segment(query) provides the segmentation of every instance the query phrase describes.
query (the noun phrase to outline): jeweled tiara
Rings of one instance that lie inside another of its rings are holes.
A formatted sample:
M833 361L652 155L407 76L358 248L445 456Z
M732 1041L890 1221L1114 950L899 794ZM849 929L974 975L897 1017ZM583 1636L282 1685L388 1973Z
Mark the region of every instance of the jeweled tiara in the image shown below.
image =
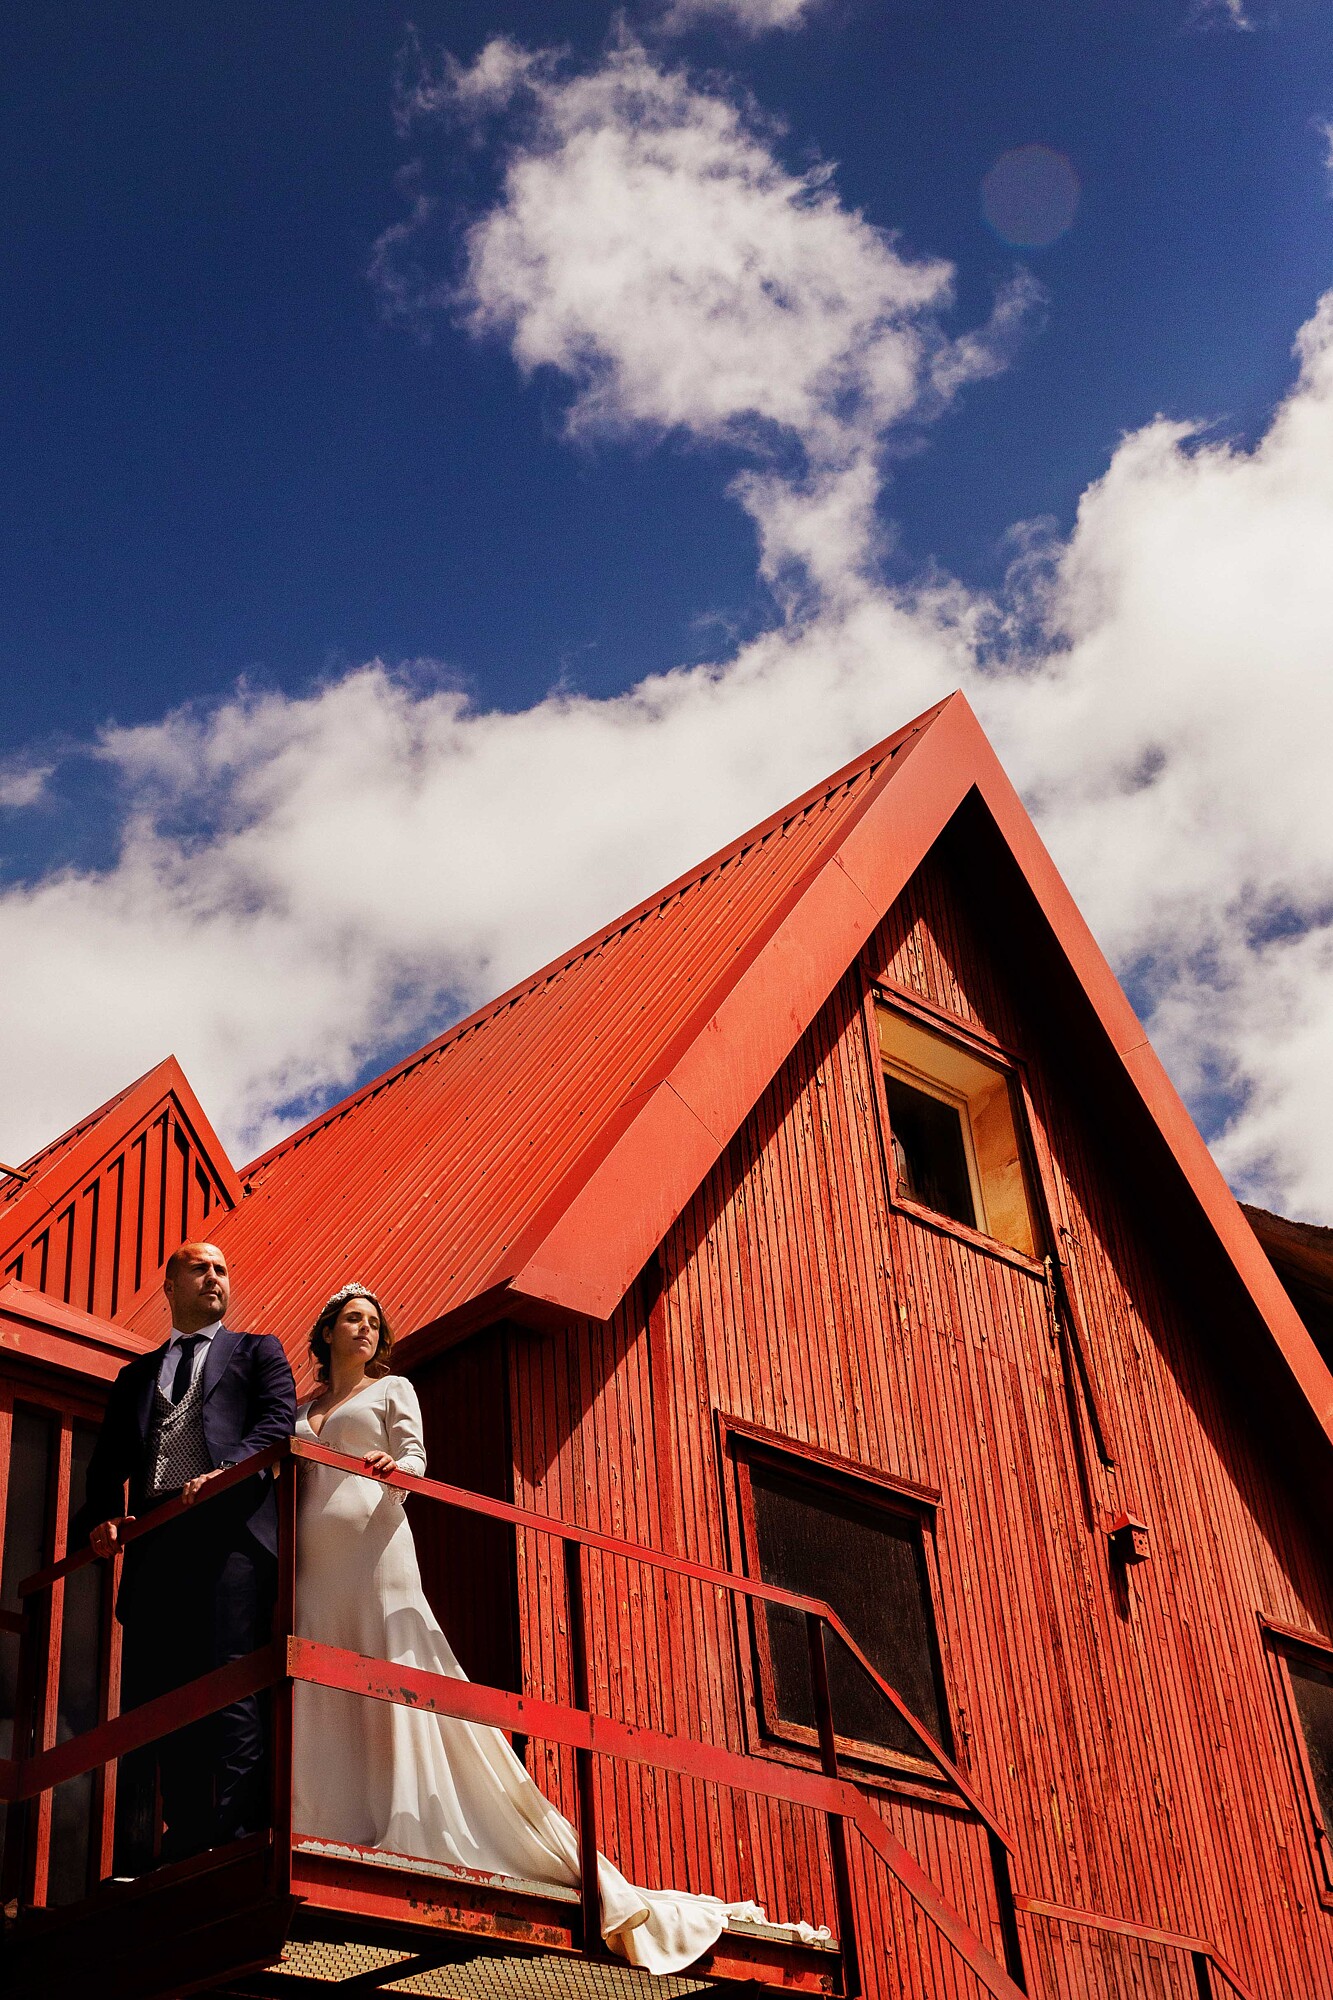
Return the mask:
M333 1293L322 1310L320 1317L331 1308L339 1305L353 1297L363 1297L373 1303L378 1311L382 1312L379 1300L373 1291L366 1285L359 1283L349 1283Z

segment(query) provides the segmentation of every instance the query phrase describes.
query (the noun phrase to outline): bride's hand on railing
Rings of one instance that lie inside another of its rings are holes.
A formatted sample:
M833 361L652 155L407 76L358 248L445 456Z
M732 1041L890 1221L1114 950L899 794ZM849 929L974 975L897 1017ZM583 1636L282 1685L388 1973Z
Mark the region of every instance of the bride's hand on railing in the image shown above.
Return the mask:
M363 1461L366 1470L374 1476L384 1478L398 1469L397 1461L387 1451L376 1451L365 1454ZM401 1505L405 1503L407 1496L402 1488L390 1488L389 1492L394 1500Z

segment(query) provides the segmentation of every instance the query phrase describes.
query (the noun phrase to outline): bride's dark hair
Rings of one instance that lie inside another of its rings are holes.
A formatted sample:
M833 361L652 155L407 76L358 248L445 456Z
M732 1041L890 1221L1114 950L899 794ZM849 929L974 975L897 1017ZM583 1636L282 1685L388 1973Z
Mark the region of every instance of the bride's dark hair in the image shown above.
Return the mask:
M343 1308L354 1298L363 1298L375 1307L380 1319L379 1341L374 1355L365 1368L368 1377L383 1377L391 1372L390 1362L394 1341L393 1329L378 1299L372 1292L353 1289L335 1295L321 1311L310 1333L308 1347L314 1360L317 1377L323 1383L328 1383L330 1376L331 1331Z

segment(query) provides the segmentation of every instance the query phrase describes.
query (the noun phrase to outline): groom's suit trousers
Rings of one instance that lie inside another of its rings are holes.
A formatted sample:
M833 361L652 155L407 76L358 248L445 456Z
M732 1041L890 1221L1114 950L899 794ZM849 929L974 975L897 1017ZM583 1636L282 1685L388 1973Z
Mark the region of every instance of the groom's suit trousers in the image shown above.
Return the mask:
M255 1650L270 1637L277 1565L265 1549L228 1529L225 1498L147 1538L142 1545L138 1591L123 1625L122 1708L136 1706ZM148 1864L152 1830L152 1773L155 1760L164 1826L163 1859L180 1858L264 1825L267 1817L266 1721L260 1697L251 1696L162 1740L141 1758L137 1774L123 1771L124 1809L119 1813L117 1843L124 1872L138 1873Z

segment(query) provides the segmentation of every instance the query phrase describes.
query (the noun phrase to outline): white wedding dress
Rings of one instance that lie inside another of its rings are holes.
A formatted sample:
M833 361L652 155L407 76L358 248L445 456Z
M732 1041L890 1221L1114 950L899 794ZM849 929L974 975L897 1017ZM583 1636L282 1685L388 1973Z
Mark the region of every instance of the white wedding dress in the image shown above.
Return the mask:
M541 1883L578 1887L579 1859L576 1831L537 1788L501 1731L379 1700L298 1683L295 1696L294 1826L297 1836L361 1846ZM366 1478L306 1463L301 1469L298 1538L297 1619L301 1635L354 1652L461 1679L464 1674L424 1595L403 1493ZM754 1904L729 1905L712 1896L638 1888L599 1856L602 1931L607 1944L632 1964L660 1974L684 1969L713 1945L731 1917L764 1922L764 1911ZM418 1397L405 1377L371 1379L327 1417L316 1441L349 1457L387 1450L405 1472L421 1475L426 1465ZM314 1441L305 1404L298 1415L297 1437Z

